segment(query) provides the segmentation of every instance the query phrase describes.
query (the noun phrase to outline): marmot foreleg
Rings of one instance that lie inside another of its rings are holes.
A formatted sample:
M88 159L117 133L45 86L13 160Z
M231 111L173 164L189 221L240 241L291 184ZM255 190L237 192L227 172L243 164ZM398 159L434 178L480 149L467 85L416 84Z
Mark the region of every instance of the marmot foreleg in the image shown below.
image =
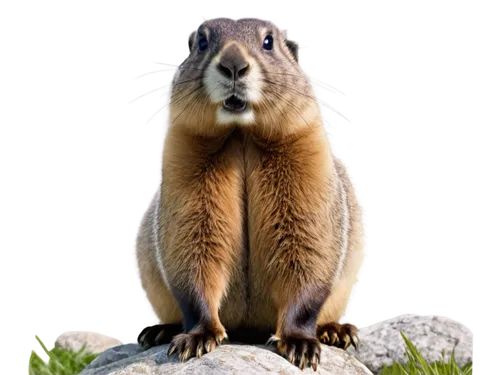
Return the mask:
M293 363L297 363L301 369L309 364L316 370L320 357L320 343L316 335L317 319L324 304L331 292L332 284L338 268L340 249L336 248L338 233L333 229L332 212L335 208L335 182L333 170L333 162L326 139L321 128L317 127L313 129L307 129L292 139L270 145L250 144L247 149L248 157L247 183L249 212L250 244L254 269L260 270L261 285L266 285L277 312L276 333L269 341L276 341L278 351Z
M213 350L227 335L219 317L219 310L223 298L227 292L231 276L235 273L236 263L241 259L243 218L242 202L243 196L242 184L241 147L234 141L224 143L225 137L214 137L213 141L191 136L181 128L172 127L167 135L164 158L163 177L161 192L161 206L159 210L159 255L157 259L163 269L165 284L174 297L182 313L184 332L173 337L168 354L178 353L180 360L184 361L194 355L200 356ZM152 326L148 332L170 338L173 326ZM160 344L164 338L160 336Z

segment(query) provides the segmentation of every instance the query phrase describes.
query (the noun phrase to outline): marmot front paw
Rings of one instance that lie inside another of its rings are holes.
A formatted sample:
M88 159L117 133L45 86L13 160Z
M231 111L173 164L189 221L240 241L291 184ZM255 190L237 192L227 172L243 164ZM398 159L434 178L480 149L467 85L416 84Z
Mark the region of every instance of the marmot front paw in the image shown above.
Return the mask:
M227 339L227 334L223 328L216 329L212 329L200 327L195 327L189 332L176 335L172 340L168 355L170 356L177 352L181 363L196 355L199 359L203 354L211 352L216 346L221 344L224 339Z
M321 350L320 343L317 338L301 333L293 333L291 334L282 335L281 337L273 336L268 340L267 344L276 342L278 352L293 364L297 365L302 371L309 363L315 372L316 371L320 362Z

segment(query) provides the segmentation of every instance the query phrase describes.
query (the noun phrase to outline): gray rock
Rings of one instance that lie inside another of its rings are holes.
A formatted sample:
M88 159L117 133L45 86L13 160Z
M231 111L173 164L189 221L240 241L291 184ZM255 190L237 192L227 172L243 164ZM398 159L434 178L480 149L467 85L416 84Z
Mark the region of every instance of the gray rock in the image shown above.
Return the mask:
M125 345L117 346L109 349L103 352L93 361L85 369L94 369L98 368L103 367L111 363L120 361L120 360L134 356L144 352L143 348L137 344L127 344Z
M359 330L360 346L357 352L351 348L347 350L376 374L380 371L383 365L390 365L394 362L406 362L404 342L400 334L401 330L412 341L426 360L432 362L442 358L442 352L444 348L447 360L454 349L457 363L462 366L472 361L473 345L473 336L471 331L463 325L448 318L436 316L403 315Z
M86 351L93 353L100 353L112 347L123 344L120 341L111 337L97 333L88 331L70 331L62 334L58 337L55 343L55 346L70 350L77 351L81 349L85 344Z
M145 351L135 344L130 344L110 349L103 353L84 369L81 375L106 375L159 374L249 374L295 374L314 373L310 367L302 371L269 348L262 346L253 346L232 344L220 346L210 353L203 355L200 359L192 358L184 363L180 363L176 356L168 357L168 345L158 346ZM368 375L372 374L365 366L344 351L336 348L322 346L322 358L317 374L358 375Z

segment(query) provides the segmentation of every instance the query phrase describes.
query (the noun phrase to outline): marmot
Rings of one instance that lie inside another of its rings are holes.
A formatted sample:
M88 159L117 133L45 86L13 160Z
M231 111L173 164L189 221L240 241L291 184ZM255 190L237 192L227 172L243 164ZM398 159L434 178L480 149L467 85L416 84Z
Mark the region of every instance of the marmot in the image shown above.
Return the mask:
M177 353L182 361L211 351L233 332L239 329L267 334L282 355L302 369L309 364L316 370L320 359L320 342L344 348L358 343L356 326L339 323L363 258L361 212L344 167L332 154L310 83L298 64L298 46L272 23L256 19L215 19L204 22L188 39L190 55L179 67L173 80L169 111L169 124L164 147L161 185L143 219L137 241L137 256L143 288L162 324L145 328L138 337L139 343L146 347L172 342L168 354Z

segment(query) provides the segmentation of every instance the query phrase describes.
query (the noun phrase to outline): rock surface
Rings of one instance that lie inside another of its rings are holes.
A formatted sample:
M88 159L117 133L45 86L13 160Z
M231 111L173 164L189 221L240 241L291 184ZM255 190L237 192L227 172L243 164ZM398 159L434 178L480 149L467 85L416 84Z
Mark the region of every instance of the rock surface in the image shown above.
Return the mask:
M375 374L379 372L384 364L389 365L395 362L406 362L404 342L400 334L400 330L412 341L426 360L432 362L440 359L444 348L447 360L455 349L455 358L458 364L462 366L472 361L473 345L473 336L471 331L463 325L448 318L435 316L403 315L398 317L369 326L359 330L360 346L358 350L348 349L351 354L357 358Z
M220 346L210 353L203 355L200 359L192 358L183 364L179 362L177 356L167 357L169 345L158 346L144 351L135 343L108 349L97 358L83 371L80 375L101 375L164 374L263 374L295 374L314 373L310 367L302 371L274 352L269 348L262 346L237 345L233 344ZM322 354L321 363L316 374L357 375L368 375L372 374L365 366L344 351L336 348L322 346Z
M108 336L93 332L87 331L70 331L62 334L58 337L55 343L55 346L70 350L77 351L81 349L85 344L86 348L86 351L93 353L100 353L108 349L123 344L118 340Z
M454 349L457 363L462 366L472 361L473 346L473 336L471 331L462 324L447 318L436 316L403 315L359 330L360 346L357 352L352 347L346 351L322 345L322 357L318 374L371 374L370 370L377 375L383 365L391 365L394 361L405 362L405 344L400 334L401 330L416 346L427 361L432 362L440 359L443 348L448 358ZM92 362L81 374L87 375L172 374L295 374L314 373L310 367L303 372L267 347L232 344L219 347L211 353L204 355L201 359L193 358L185 363L179 363L177 357L167 358L168 345L154 347L144 352L138 344L129 344L108 349ZM75 349L79 349L84 341L89 345L92 341L73 339ZM113 346L120 342L116 341L108 343ZM94 334L101 337L109 338L105 336Z

